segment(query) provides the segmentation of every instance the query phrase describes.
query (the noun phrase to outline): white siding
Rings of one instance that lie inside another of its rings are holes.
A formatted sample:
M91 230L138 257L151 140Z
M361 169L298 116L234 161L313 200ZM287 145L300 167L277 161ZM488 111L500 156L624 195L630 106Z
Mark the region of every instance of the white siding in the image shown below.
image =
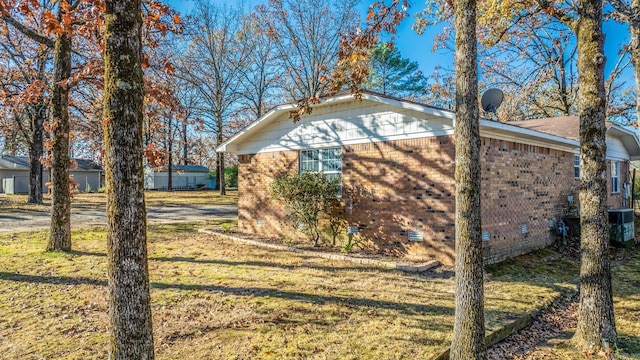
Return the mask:
M183 189L190 189L209 188L209 174L201 172L183 172L179 173L175 171L172 174L172 189L178 190ZM145 189L155 189L166 190L168 187L168 172L165 171L161 172L153 172L153 180L145 181Z
M303 116L299 123L294 124L286 113L281 115L262 130L250 138L244 139L238 148L238 154L244 154L326 147L370 142L445 135L453 133L452 120L415 111L366 100L357 100L329 105L315 109L311 115Z
M607 151L606 152L606 158L615 160L624 161L629 160L630 157L628 152L621 140L616 137L612 136L608 134L606 138Z
M90 188L91 192L96 192L104 183L101 176L101 171L86 171L70 170L70 175L73 175L73 179L78 185L77 191L84 192ZM25 170L0 170L0 193L6 192L4 188L2 188L2 178L14 178L14 194L25 194L29 192L29 171ZM49 181L49 171L45 169L42 175L43 191L44 193L48 192L48 188L45 184Z

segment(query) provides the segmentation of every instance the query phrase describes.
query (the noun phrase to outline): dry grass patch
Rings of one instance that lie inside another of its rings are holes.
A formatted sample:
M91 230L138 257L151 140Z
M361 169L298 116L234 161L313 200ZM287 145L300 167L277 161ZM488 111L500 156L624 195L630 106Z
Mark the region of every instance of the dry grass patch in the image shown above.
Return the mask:
M149 257L156 352L159 359L228 359L366 359L427 358L440 352L449 344L453 321L454 278L447 271L420 276L405 274L398 271L327 260L242 245L211 236L198 234L195 224L149 226ZM0 257L12 260L0 262L0 344L0 353L6 359L98 359L107 357L106 272L106 236L103 228L75 230L72 242L75 251L69 254L43 252L47 232L18 233L0 236ZM562 290L571 287L576 265L547 262L552 252L539 252L520 261L491 267L487 276L487 327L492 329L548 301Z
M145 197L146 205L150 207L162 207L176 205L192 205L196 206L201 205L230 205L237 204L238 198L237 191L227 191L227 196L222 196L216 191L145 191ZM51 197L48 193L43 196L43 205L27 204L27 195L12 195L0 196L0 211L8 213L49 212L51 204ZM80 193L75 195L72 201L72 210L99 210L105 208L106 200L106 195L103 193Z

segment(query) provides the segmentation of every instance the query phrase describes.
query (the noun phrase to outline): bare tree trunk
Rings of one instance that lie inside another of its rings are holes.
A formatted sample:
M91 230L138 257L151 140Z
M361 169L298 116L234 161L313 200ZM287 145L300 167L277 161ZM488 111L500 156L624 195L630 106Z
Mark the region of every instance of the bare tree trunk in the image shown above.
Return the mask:
M220 173L220 195L226 195L226 187L224 174L225 170L224 153L223 154L222 152L218 154L219 164L218 172Z
M32 107L31 122L31 136L29 140L29 161L30 165L29 176L29 188L28 203L37 204L42 204L43 200L43 166L40 160L42 158L44 151L43 146L44 130L43 126L46 116L46 106L43 102Z
M70 161L69 154L69 135L70 131L69 118L69 94L68 85L64 82L71 76L71 41L69 33L65 32L56 37L54 49L54 72L52 97L51 124L51 165L52 202L50 236L46 251L69 251L71 247L70 216L70 203L69 172ZM58 20L62 19L64 13L70 6L67 0L62 0L59 5Z
M106 0L105 49L105 92L104 96L105 144L107 203L109 310L110 326L110 359L154 359L146 240L146 214L144 196L143 145L143 101L144 89L141 62L141 0Z
M220 178L220 159L221 153L217 153L216 158L216 164L215 183L213 191L214 190L220 190L220 183L221 185Z
M225 165L224 160L224 153L221 152L217 154L217 169L216 174L217 172L216 179L217 183L216 186L219 186L220 195L226 195L225 181L224 176ZM221 116L219 116L217 122L217 130L216 147L220 146L223 142L223 137L222 133L223 129L223 122Z
M185 119L182 125L183 149L183 157L182 161L183 165L188 165L188 139L187 126L187 122Z
M172 148L171 141L169 141L168 146L168 161L167 168L168 170L167 187L170 192L173 188L172 183L172 178L173 166L172 161L173 163Z
M455 220L456 234L455 281L456 285L455 300L455 317L450 357L451 360L487 359L485 340L483 294L483 260L481 234L480 201L480 182L481 178L479 156L480 145L479 126L479 114L477 96L476 0L455 0L455 8L456 52L455 56L456 70L456 109L455 146L456 216Z
M581 241L581 275L580 304L575 340L582 349L614 348L617 339L613 306L609 253L609 235L607 209L607 198L605 122L606 100L604 88L604 68L605 60L603 48L604 37L602 33L602 1L592 0L581 0L579 7L579 19L577 25L579 93L581 155L581 173L582 177L580 195Z

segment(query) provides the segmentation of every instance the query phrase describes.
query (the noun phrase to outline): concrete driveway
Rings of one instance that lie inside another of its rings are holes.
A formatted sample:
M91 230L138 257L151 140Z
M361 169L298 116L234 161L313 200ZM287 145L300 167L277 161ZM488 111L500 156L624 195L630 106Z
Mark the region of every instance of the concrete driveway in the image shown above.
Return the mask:
M206 220L221 219L232 219L237 217L238 213L237 205L172 205L161 207L147 207L147 220L149 224L184 222L194 222ZM0 233L47 229L50 227L50 213L43 211L36 211L25 213L8 213L0 212ZM94 210L80 209L82 210L72 210L71 221L72 227L98 225L106 225L106 218L104 209Z

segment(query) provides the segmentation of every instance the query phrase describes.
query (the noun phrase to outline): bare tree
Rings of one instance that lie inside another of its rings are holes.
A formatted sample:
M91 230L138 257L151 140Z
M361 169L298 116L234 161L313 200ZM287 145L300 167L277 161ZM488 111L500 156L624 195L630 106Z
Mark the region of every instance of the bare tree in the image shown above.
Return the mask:
M640 0L607 0L615 8L614 17L617 19L628 24L631 37L631 40L627 48L631 55L631 60L633 64L635 78L636 100L636 120L640 122L640 100L637 95L640 91Z
M50 81L48 71L51 61L50 51L46 46L34 41L27 36L4 23L0 23L2 30L2 39L0 43L2 62L0 66L0 101L5 108L6 113L3 117L3 131L8 141L9 149L14 152L23 146L17 144L25 144L29 159L29 186L28 203L42 204L43 182L43 167L41 159L44 155L44 149L43 144L45 136L44 124L47 122L49 113L47 104L49 94L47 85Z
M338 59L338 53L341 37L341 33L346 31L359 20L356 11L357 0L342 1L328 0L271 0L265 5L256 7L263 19L263 23L268 25L268 34L274 48L277 52L277 57L280 64L286 70L283 85L291 100L307 99L317 97L327 90L327 82L323 81L323 77L330 75L332 70Z
M282 89L283 76L286 71L277 60L277 52L269 38L267 29L262 26L261 18L255 14L250 14L244 18L241 41L248 50L246 67L240 72L242 85L242 95L245 108L254 120L260 118L272 106L286 101Z
M228 135L226 125L239 110L239 101L241 97L240 81L245 68L250 50L239 39L242 35L242 15L240 9L224 7L220 8L202 0L197 2L192 27L188 34L188 47L179 62L178 69L179 76L196 89L200 98L200 106L197 110L197 115L203 119L204 128L214 134L216 138L216 146L220 145ZM223 153L219 153L217 157L216 174L216 185L223 196L226 192L224 181L225 162Z

